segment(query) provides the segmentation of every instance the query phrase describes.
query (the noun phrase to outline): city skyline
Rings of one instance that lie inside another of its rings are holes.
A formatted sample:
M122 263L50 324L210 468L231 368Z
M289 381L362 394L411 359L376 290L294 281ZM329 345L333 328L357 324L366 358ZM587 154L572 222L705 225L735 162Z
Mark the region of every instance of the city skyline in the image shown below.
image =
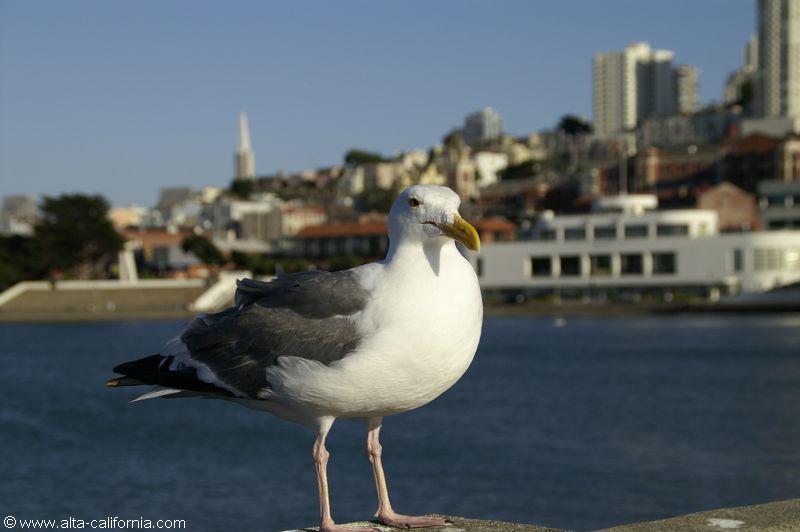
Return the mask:
M701 69L700 101L720 100L727 75L740 66L741 49L755 29L755 4L750 0L733 3L725 1L649 3L646 10L633 11L631 2L617 1L597 5L571 1L557 6L509 3L499 12L487 4L461 3L384 5L309 3L302 12L291 6L241 3L233 12L207 3L186 14L187 4L156 7L119 7L86 1L82 10L50 3L45 11L18 3L3 3L0 73L0 194L53 194L77 190L102 193L114 204L153 204L160 186L226 185L233 175L231 157L236 147L237 115L242 109L249 114L253 149L259 154L259 173L287 172L340 163L347 148L357 147L389 154L398 149L425 148L436 143L469 113L490 105L502 115L505 131L520 135L553 126L562 114L573 113L591 118L591 55L642 40L674 51L681 61ZM613 20L617 23L598 26L597 20ZM698 16L684 17L689 8Z

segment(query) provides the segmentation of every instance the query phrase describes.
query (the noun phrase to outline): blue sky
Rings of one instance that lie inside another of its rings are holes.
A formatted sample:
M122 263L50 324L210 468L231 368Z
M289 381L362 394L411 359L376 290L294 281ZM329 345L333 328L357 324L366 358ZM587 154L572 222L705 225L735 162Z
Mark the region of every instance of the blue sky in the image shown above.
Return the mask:
M433 145L469 111L489 105L501 112L506 132L522 134L552 126L567 111L591 117L591 60L593 52L617 49L639 39L676 52L676 61L701 68L701 99L719 99L726 75L740 64L742 47L755 28L755 0L638 0L368 1L216 2L168 0L144 2L0 0L0 194L55 194L68 191L101 192L115 204L153 204L161 185L224 185L230 180L239 110L248 111L258 173L293 171L340 162L347 148L358 147L385 152Z

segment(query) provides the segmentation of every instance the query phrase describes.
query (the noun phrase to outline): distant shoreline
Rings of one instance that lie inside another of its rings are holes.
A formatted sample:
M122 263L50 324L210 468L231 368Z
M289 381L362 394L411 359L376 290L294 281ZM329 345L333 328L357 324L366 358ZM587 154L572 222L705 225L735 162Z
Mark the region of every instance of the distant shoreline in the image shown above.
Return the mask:
M647 315L668 317L672 315L684 314L800 314L800 305L780 305L750 304L746 305L718 304L608 304L604 305L592 304L527 304L487 304L484 308L485 315L492 317L603 317L636 316ZM49 313L0 313L0 323L69 323L134 320L188 320L200 313L182 310L172 311L141 311L93 313L89 312Z
M485 314L489 316L540 316L544 317L585 316L597 317L608 316L642 315L665 316L681 314L775 314L800 313L800 304L730 303L698 303L662 304L621 304L617 303L611 304L544 304L524 303L522 304L507 304L485 305Z

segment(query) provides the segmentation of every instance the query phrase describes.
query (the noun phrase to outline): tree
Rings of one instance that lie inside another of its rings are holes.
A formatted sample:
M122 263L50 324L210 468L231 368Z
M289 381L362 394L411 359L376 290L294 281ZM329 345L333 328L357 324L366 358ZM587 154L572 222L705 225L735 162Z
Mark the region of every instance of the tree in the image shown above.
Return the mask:
M42 217L35 227L37 246L41 251L41 257L47 270L72 270L92 268L104 259L112 258L122 247L124 240L116 231L107 216L108 202L100 195L66 194L55 198L45 196L41 207Z
M241 199L249 199L255 188L255 182L251 179L233 179L229 188L230 192L235 196Z
M393 203L397 196L401 191L400 183L397 181L388 189L383 189L376 187L365 189L356 199L356 204L358 209L363 212L368 212L375 211L385 213L389 212Z
M34 238L17 235L10 236L0 236L0 291L20 281L43 278L47 273L46 263L42 257L42 249Z
M560 120L557 129L570 136L576 136L582 134L588 134L592 132L592 128L591 124L582 118L574 115L566 114Z
M524 162L509 166L499 172L500 179L504 181L518 179L523 179L537 176L541 172L540 163L532 160L524 161Z
M201 235L191 235L182 240L181 247L184 252L194 254L201 261L206 264L217 265L223 265L227 262L224 256L216 246L207 238Z
M754 82L752 78L749 78L741 85L739 95L739 104L743 107L746 112L750 113L755 97L755 87Z
M370 163L385 162L389 160L385 158L379 153L356 149L351 149L345 154L344 161L347 166L357 166L363 164Z

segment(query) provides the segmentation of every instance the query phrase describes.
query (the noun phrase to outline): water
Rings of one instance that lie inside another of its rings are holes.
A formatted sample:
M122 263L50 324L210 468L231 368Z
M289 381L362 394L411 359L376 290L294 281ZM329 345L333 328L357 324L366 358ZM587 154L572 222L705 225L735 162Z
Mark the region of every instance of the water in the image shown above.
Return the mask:
M800 316L679 316L569 319L562 327L545 318L487 318L480 350L468 374L453 389L424 409L387 419L383 433L384 459L394 505L401 512L434 512L535 523L563 528L588 529L708 509L800 496ZM106 518L186 519L191 530L277 530L317 522L317 506L310 432L270 416L222 402L191 399L126 404L137 391L103 387L113 364L157 351L179 322L0 325L0 377L3 387L0 411L0 514L25 518ZM364 519L375 510L375 497L370 467L363 450L364 425L340 420L329 439L333 516L340 521Z

